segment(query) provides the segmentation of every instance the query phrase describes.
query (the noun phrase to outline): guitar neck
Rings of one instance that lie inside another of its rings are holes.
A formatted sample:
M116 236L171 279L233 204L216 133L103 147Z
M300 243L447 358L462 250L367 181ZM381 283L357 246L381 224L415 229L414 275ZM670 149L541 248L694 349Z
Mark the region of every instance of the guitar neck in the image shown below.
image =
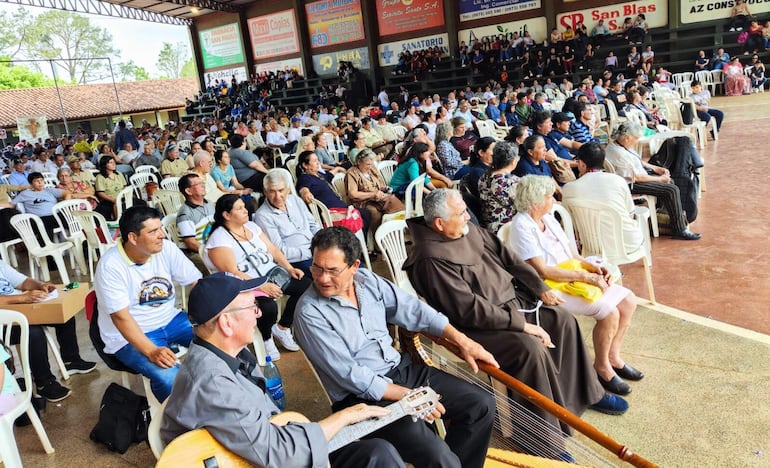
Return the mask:
M329 442L329 451L330 453L354 441L358 440L382 427L383 427L403 417L406 413L399 402L395 402L386 407L391 411L388 415L363 421L343 427Z

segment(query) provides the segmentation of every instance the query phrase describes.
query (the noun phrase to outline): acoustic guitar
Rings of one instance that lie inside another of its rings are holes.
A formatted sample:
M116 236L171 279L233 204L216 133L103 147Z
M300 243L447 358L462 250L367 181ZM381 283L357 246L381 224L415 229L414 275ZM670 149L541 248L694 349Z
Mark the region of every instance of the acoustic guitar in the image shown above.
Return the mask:
M230 451L216 440L204 427L183 434L172 441L164 450L156 466L157 468L176 467L190 467L203 466L207 468L239 468L252 466L249 462ZM391 411L387 416L373 418L343 427L329 442L329 452L339 449L405 416L411 416L413 420L422 419L429 415L437 405L439 396L428 386L412 390L400 400L386 407ZM303 415L296 412L283 412L271 418L270 423L278 425L284 425L290 422L311 422Z

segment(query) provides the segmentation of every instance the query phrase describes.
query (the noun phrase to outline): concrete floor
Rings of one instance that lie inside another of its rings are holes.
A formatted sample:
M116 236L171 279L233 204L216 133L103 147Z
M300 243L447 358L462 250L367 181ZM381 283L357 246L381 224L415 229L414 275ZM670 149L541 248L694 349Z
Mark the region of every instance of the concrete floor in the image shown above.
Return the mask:
M770 153L764 144L747 142L762 141L763 129L770 128L770 95L759 95L715 99L713 105L726 111L728 117L717 142L710 141L702 152L707 164L708 189L701 200L699 217L691 229L704 235L700 241L688 242L661 237L653 240L653 275L658 303L666 306L640 307L627 340L626 358L644 370L648 377L633 386L630 411L622 417L610 417L590 412L584 418L643 456L662 466L770 466L770 416L765 403L770 376L766 364L770 358L770 291L770 279L765 272L770 249L762 248L769 235L764 225L770 210L764 200L765 168L770 166ZM16 436L25 466L67 467L72 466L152 466L155 460L146 444L134 445L122 456L90 441L87 436L96 422L100 399L108 383L120 378L100 362L96 372L73 377L66 383L73 388L73 396L57 404L50 404L42 419L57 453L46 456L31 427L16 429ZM301 411L314 421L328 414L328 403L300 353L284 353L279 365L284 377L289 409ZM624 283L642 297L647 295L640 264L624 266ZM87 338L85 317L78 317L79 338L84 358L99 361ZM387 270L379 260L374 269L387 277ZM591 322L582 321L583 334L590 334Z

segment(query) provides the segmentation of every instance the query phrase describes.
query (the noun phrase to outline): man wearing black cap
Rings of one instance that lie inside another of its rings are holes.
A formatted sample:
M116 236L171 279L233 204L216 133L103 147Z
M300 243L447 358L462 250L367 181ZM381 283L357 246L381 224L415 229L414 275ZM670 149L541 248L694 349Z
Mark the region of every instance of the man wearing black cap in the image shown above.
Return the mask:
M403 462L390 444L380 439L357 442L328 454L328 441L343 427L363 420L388 414L387 409L361 404L336 413L317 423L294 423L283 426L273 425L268 419L279 411L265 390L265 381L254 356L246 347L252 341L257 318L261 315L252 291L266 282L265 278L243 280L231 274L219 272L199 281L190 293L189 318L193 325L195 336L177 376L163 416L161 436L165 443L190 430L203 427L224 447L258 466L282 466L325 467L330 459L332 467L380 467L403 466Z

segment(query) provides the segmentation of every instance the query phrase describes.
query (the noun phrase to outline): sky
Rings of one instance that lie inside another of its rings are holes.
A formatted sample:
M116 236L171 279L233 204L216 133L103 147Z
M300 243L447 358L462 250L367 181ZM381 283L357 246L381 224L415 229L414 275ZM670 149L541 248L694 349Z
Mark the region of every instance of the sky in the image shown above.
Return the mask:
M174 43L181 42L190 47L189 33L187 26L176 26L150 22L78 13L88 17L93 25L106 29L113 37L115 46L121 51L121 55L113 58L113 67L116 62L126 62L131 59L138 65L144 67L153 78L159 75L156 65L157 58L164 42ZM15 4L0 3L0 11L14 12L21 7ZM24 9L36 15L44 12L48 9L24 6Z

